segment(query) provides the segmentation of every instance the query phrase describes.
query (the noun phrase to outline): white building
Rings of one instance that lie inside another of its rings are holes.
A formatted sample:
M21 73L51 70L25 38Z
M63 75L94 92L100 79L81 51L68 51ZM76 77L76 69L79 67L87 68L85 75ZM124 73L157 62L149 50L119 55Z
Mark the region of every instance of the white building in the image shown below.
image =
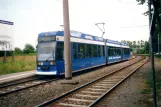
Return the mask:
M0 51L14 51L14 45L13 47L14 43L13 41L14 35L14 26L13 22L6 21L2 20L0 20Z

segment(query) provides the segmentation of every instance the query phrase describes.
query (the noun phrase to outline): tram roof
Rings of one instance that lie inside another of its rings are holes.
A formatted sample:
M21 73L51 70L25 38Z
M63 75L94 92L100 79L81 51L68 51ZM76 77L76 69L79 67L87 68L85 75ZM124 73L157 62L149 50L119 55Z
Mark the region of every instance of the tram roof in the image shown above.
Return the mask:
M72 30L70 32L71 37L80 38L81 39L85 39L89 40L96 41L104 42L104 38L95 36L88 34L87 34L80 32ZM38 37L47 36L64 36L64 31L52 31L50 32L43 32L38 35ZM126 44L124 44L120 42L108 39L106 39L106 42L111 44L115 44L123 46L129 46Z

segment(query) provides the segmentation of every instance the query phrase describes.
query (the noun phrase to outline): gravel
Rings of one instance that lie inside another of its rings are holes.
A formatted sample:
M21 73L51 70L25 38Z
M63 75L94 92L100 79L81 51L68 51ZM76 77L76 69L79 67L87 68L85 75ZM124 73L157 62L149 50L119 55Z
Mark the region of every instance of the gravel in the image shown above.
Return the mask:
M43 85L25 90L15 93L2 97L0 97L0 103L1 107L14 107L12 106L21 107L29 107L37 105L43 102L59 96L77 87L86 83L102 76L108 73L110 72L108 71L114 70L127 65L127 64L132 63L129 61L127 61L120 64L120 63L113 65L101 68L101 69L94 70L94 72L92 72L80 75L81 76L73 77L73 79L71 80L76 81L80 83L75 85L64 84L60 84L61 81L56 81ZM140 57L136 57L138 58L134 59L136 61L137 59L138 61Z
M125 81L119 86L108 95L99 103L98 104L96 107L108 107L106 106L111 107L146 107L146 106L142 100L142 99L144 96L145 95L141 94L142 88L143 90L146 86L145 82L146 82L147 77L148 73L148 71L150 68L150 62L147 63L141 68L136 72L129 78Z

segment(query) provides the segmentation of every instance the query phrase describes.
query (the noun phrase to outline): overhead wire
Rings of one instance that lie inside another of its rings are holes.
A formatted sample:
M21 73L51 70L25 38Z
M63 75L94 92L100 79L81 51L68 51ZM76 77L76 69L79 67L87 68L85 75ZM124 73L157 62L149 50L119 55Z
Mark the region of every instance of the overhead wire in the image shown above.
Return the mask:
M133 26L121 27L119 28L131 28L144 27L149 27L149 25L143 25L139 26Z

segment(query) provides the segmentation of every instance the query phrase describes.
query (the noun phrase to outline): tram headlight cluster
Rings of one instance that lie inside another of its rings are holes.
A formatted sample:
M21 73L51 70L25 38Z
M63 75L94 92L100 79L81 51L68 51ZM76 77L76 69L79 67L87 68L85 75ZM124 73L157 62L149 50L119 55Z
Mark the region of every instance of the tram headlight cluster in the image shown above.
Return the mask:
M43 65L43 62L38 62L37 65Z
M55 65L55 62L51 61L50 64L51 65Z

